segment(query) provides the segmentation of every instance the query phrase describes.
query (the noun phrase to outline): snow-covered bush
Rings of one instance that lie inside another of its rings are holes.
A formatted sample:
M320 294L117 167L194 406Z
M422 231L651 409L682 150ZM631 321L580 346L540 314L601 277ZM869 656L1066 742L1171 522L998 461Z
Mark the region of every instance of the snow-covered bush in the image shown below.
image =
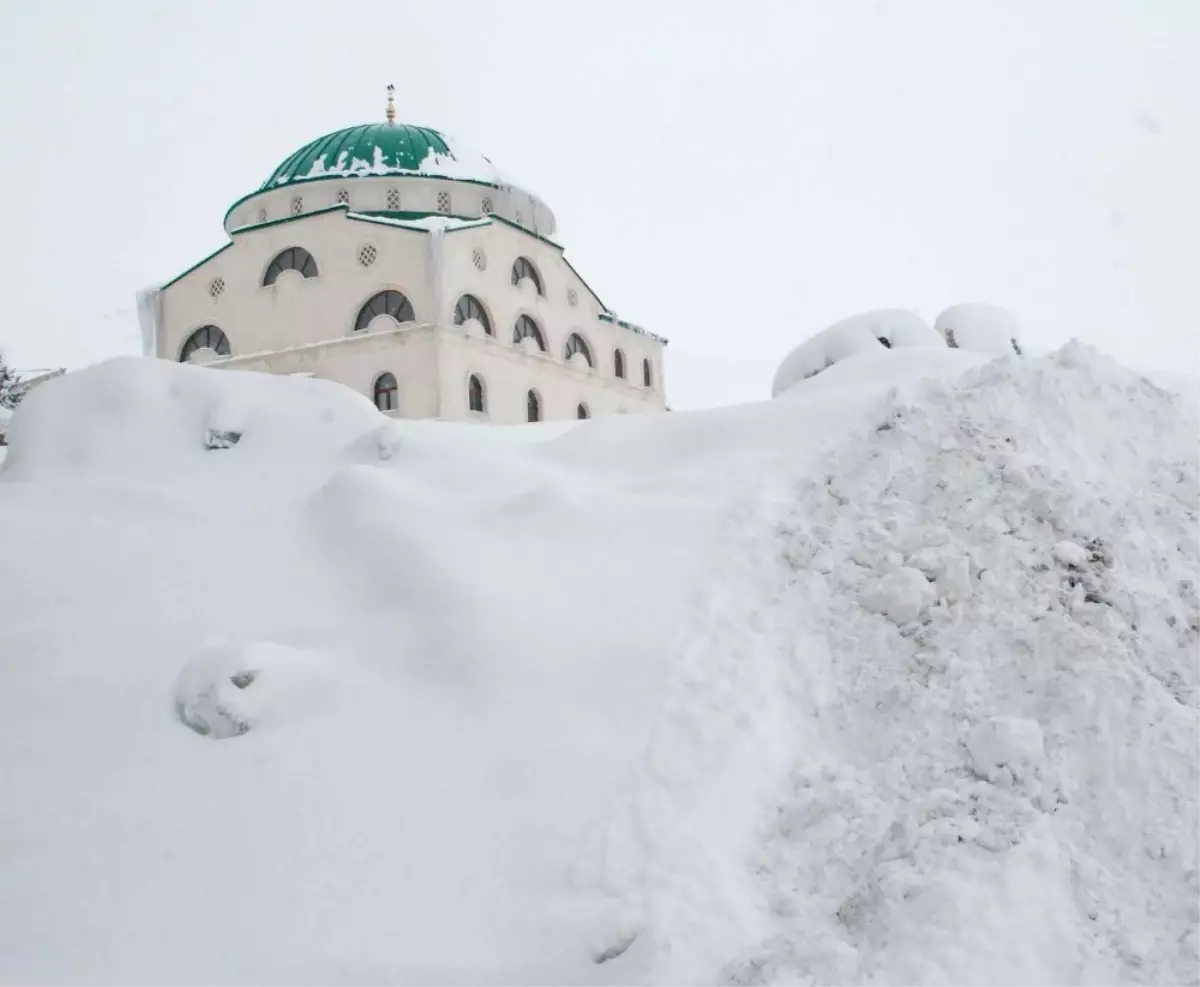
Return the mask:
M12 410L19 403L24 395L24 390L21 379L17 373L7 364L3 352L0 352L0 408Z
M949 346L990 356L1021 355L1022 350L1017 320L1011 312L998 306L981 303L964 303L949 307L938 316L934 327Z
M912 311L900 309L888 309L863 313L840 321L804 341L783 360L775 375L771 395L776 398L802 380L813 376L837 362L856 355L880 352L885 349L921 346L943 347L944 341L928 324Z

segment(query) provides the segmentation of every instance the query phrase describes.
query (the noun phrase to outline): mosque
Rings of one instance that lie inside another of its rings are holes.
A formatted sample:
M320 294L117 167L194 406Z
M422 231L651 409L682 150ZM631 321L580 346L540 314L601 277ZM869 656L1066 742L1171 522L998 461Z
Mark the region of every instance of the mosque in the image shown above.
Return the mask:
M232 204L223 222L231 242L139 300L139 317L158 357L222 368L309 375L337 381L366 395L384 412L398 417L512 423L665 410L662 357L666 340L615 316L567 259L554 237L555 216L540 198L505 181L488 160L430 128L395 122L393 88L389 86L385 121L346 128L316 139L288 156L259 188Z

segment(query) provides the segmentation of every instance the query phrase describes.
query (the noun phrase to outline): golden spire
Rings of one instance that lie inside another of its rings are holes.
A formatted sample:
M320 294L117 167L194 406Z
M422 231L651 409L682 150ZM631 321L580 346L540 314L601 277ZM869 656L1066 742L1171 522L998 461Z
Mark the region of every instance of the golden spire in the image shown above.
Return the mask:
M394 93L395 89L394 85L390 84L387 87L387 96L386 119L389 124L394 124L395 120Z

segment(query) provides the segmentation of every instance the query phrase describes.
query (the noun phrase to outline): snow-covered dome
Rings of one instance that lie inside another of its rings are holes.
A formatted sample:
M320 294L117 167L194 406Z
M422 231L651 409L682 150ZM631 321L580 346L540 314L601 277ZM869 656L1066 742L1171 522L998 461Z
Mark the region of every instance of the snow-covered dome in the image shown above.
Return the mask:
M447 213L467 219L492 213L543 236L553 235L557 224L547 204L497 170L490 160L464 142L433 128L397 122L390 93L385 120L342 128L309 141L282 160L259 187L230 205L224 220L226 232L338 205L374 213L419 214ZM419 181L425 186L413 197L401 190L398 179ZM453 186L459 183L470 184L470 192Z
M304 145L279 164L261 186L259 191L335 176L348 178L393 175L409 175L495 184L501 183L496 170L490 161L461 142L427 127L388 121L348 127L320 137Z
M942 337L913 311L900 309L887 309L864 313L839 321L801 343L781 362L772 385L772 396L777 397L801 381L840 361L859 354L877 352L887 349L921 346L945 347Z
M1021 354L1020 338L1017 321L1012 312L998 306L981 303L965 303L952 306L943 311L935 320L935 328L949 346L973 352L994 356Z

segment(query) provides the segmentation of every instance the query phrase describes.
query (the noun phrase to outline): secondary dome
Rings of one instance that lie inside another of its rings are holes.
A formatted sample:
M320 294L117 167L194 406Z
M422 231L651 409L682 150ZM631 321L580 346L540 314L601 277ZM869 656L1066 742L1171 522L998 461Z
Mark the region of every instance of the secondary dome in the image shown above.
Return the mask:
M365 177L389 175L423 176L498 185L499 181L495 168L488 159L431 128L393 122L384 122L348 127L321 137L305 145L284 160L263 184L258 191L331 177Z

